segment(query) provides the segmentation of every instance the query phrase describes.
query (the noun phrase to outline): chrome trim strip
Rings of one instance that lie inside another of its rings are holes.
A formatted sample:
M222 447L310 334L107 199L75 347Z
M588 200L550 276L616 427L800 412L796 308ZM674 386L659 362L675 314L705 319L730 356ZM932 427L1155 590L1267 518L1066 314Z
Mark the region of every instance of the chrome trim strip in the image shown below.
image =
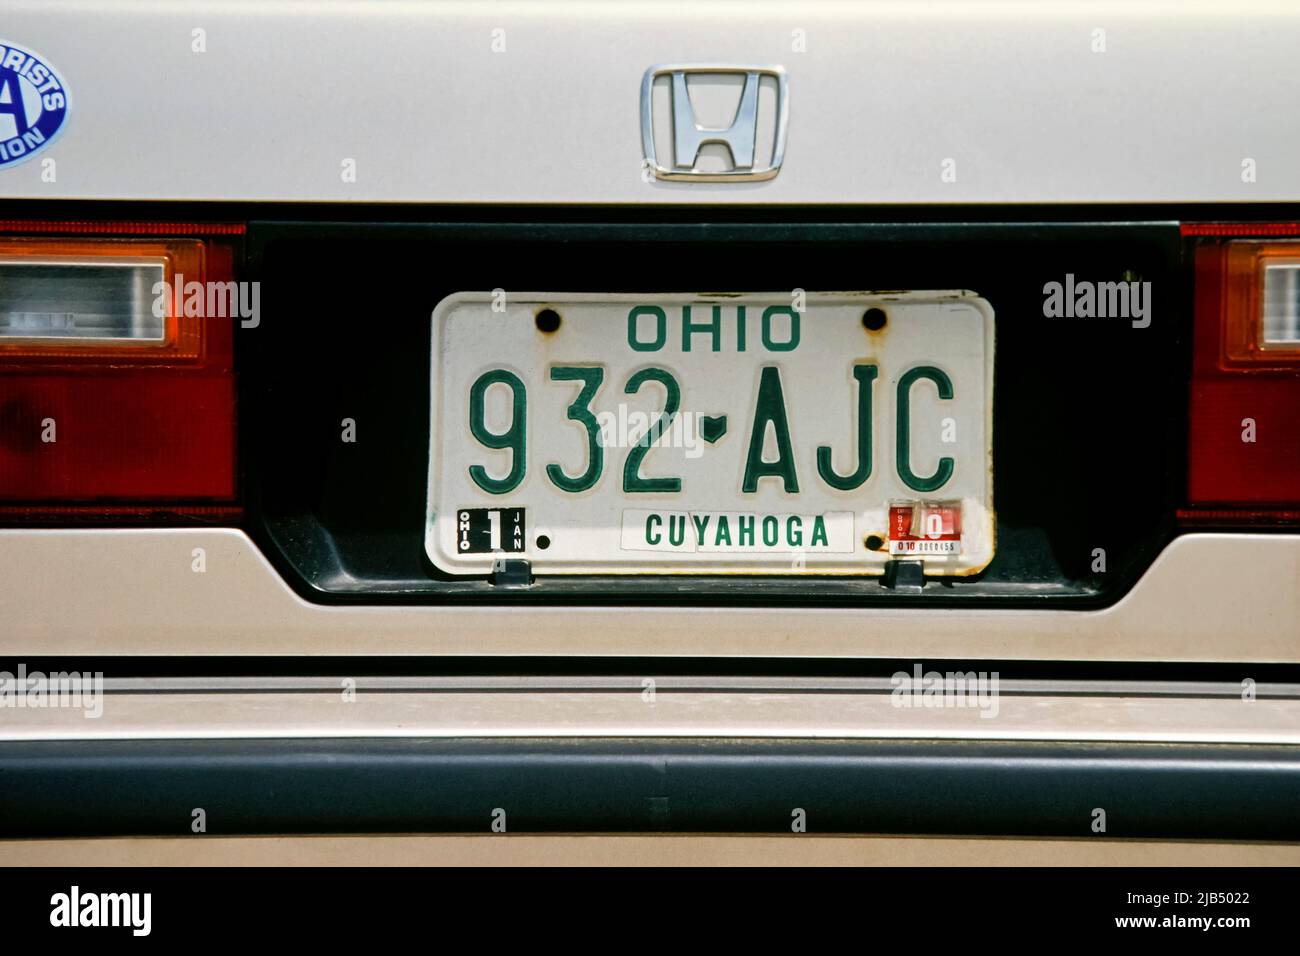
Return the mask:
M1131 742L1300 745L1300 700L1181 698L998 696L987 706L900 706L893 696L879 693L716 693L629 689L626 693L546 691L435 693L361 690L348 695L341 684L335 692L105 693L99 718L78 707L0 709L0 740L335 738L420 737L457 738L678 738L889 739Z
M653 678L657 692L812 694L889 694L898 684L888 677L839 678L831 677L659 676L652 673L641 675L594 676L352 676L357 691L452 693L538 691L574 691L640 694L644 679ZM1241 684L1228 682L1077 680L1014 680L999 678L1000 695L1041 696L1204 698L1240 699L1244 693ZM106 673L103 684L107 693L163 693L336 692L345 676L157 677L113 677ZM1255 683L1252 688L1257 699L1300 699L1300 683ZM926 665L926 670L948 671L956 668L940 663ZM974 664L961 670L978 671L982 665Z

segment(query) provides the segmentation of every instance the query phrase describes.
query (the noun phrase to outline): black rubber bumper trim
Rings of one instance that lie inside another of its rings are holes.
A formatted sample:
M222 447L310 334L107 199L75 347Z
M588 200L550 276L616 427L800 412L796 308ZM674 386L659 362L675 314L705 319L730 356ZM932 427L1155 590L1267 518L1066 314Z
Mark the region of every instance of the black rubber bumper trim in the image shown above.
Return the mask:
M509 832L644 832L789 833L800 809L809 833L889 833L1094 837L1100 810L1109 838L1300 840L1300 747L1262 746L894 741L567 739L307 739L143 741L32 741L0 743L0 835L11 837L111 835L189 835L200 808L209 834L421 832L491 832L494 819Z

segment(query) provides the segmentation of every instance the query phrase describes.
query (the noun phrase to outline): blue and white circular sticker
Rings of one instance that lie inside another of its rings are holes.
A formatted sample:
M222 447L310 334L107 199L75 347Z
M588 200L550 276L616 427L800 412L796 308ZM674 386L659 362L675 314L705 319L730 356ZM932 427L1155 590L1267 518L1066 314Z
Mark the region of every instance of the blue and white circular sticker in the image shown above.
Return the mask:
M26 160L49 145L65 125L68 109L67 92L62 80L51 66L29 50L0 39L0 169Z

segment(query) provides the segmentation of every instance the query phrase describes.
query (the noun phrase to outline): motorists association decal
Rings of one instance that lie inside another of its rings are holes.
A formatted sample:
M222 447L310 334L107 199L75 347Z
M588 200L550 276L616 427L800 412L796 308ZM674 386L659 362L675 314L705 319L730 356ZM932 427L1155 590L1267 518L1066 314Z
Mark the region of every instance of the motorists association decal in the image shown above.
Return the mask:
M29 158L50 144L62 129L67 116L68 102L65 86L55 70L35 53L0 39L0 169L18 163Z

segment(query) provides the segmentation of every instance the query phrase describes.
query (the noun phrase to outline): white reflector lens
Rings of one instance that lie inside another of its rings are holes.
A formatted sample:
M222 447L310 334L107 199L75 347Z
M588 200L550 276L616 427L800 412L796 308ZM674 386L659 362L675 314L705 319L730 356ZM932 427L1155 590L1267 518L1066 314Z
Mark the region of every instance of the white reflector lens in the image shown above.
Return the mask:
M1300 262L1267 263L1264 268L1264 289L1262 315L1261 345L1293 346L1300 343Z
M114 261L36 260L29 258L0 258L0 342L9 339L38 339L68 342L162 342L165 336L166 292L161 300L153 293L156 285L165 281L165 259L119 259Z

